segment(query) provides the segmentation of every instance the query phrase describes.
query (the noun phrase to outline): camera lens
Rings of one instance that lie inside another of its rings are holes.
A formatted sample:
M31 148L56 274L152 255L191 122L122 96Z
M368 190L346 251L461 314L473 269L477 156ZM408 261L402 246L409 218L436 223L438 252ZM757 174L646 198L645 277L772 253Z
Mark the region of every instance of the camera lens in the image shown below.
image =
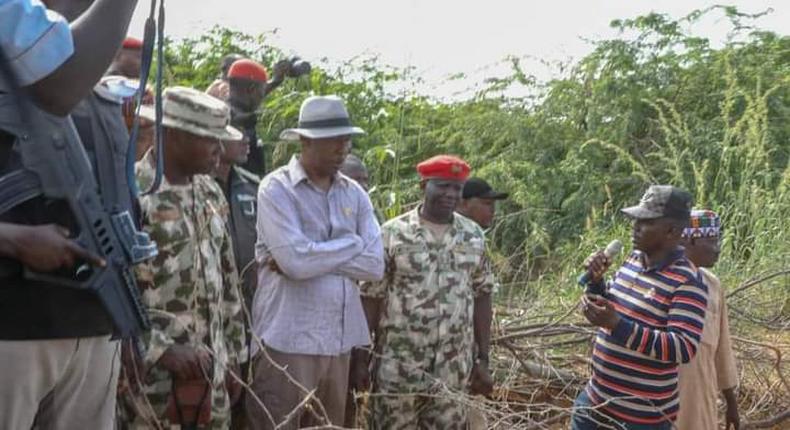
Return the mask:
M288 75L291 77L298 77L304 75L309 74L311 70L311 66L309 62L301 60L296 61L292 62Z

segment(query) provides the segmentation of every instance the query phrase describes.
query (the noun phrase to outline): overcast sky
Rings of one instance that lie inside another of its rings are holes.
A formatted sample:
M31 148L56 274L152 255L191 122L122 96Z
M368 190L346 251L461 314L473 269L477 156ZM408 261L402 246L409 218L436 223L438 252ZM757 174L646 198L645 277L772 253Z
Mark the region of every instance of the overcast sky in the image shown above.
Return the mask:
M414 66L419 74L434 85L428 90L442 96L459 89L461 83L443 84L447 76L461 72L470 76L463 84L467 86L502 72L504 66L498 64L507 54L554 61L580 58L592 49L582 38L593 39L614 36L608 24L615 18L627 18L655 11L681 17L695 9L708 7L716 1L684 0L555 0L541 1L519 0L389 0L302 0L280 1L248 0L166 0L166 33L173 38L196 36L216 24L254 34L278 30L271 43L291 53L313 61L323 57L339 62L364 53L377 53L385 63L400 66ZM762 27L783 34L790 34L790 0L740 0L720 2L736 6L743 12L756 13L772 7L774 12L758 21ZM696 34L722 41L726 34L726 21L719 12L714 19L707 19L694 28ZM140 36L150 0L141 0L130 30L131 35ZM527 71L545 79L556 73L534 60L526 60Z

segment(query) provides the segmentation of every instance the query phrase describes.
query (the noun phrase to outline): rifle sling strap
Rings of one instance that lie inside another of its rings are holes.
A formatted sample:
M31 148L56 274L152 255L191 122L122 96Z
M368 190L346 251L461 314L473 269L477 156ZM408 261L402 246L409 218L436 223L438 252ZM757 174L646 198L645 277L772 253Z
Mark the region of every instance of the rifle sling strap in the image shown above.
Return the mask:
M0 177L0 215L19 205L31 199L43 194L40 181L34 173L25 169L19 169Z

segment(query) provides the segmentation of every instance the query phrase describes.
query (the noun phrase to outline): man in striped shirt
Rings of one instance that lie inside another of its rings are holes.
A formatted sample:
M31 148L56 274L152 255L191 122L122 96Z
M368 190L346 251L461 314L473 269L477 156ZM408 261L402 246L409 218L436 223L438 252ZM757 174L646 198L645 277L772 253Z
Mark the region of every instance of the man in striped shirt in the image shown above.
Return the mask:
M678 399L678 365L689 362L696 353L703 328L707 303L707 287L702 283L698 269L685 257L681 242L681 235L689 220L692 197L688 192L671 186L659 185L650 187L638 205L623 209L623 213L633 220L632 242L635 249L615 275L604 296L586 295L581 299L585 318L600 328L594 345L592 379L577 399L572 424L574 430L609 428L636 430L648 429L659 430L670 429L680 407ZM600 251L586 261L592 284L601 285L603 276L611 261Z

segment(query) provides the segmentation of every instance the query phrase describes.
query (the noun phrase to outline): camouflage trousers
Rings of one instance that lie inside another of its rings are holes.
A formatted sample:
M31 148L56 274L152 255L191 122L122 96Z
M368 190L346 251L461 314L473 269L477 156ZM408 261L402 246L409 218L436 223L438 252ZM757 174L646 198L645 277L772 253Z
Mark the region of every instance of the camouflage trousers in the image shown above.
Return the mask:
M451 399L439 395L435 396L426 396L418 394L401 394L376 392L371 400L371 417L369 429L374 430L410 430L414 429L427 430L464 430L468 428L466 410L464 406Z
M180 425L170 423L166 413L170 394L172 387L172 381L168 372L153 368L150 373L147 383L143 388L145 395L128 392L122 398L123 408L123 423L121 427L129 430L172 429L180 429ZM230 401L224 381L215 379L212 383L211 392L206 394L212 398L211 420L208 426L198 427L202 429L213 430L229 430L231 420Z
M438 354L411 354L385 346L382 356L378 358L375 367L374 389L371 394L370 419L370 430L410 429L431 430L457 430L468 429L466 407L454 398L453 394L464 395L471 370L472 357L471 353L445 354L440 350Z

